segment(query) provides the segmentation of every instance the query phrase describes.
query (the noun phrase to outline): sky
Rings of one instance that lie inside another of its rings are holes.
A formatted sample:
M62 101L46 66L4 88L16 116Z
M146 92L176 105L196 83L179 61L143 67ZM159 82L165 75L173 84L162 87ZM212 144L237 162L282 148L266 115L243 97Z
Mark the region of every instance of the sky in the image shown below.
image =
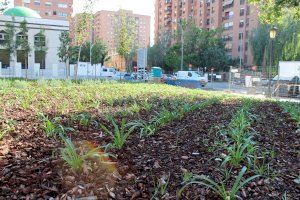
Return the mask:
M94 9L94 12L102 10L105 10L116 11L120 9L132 10L134 13L139 14L147 15L151 16L151 23L150 27L151 31L150 35L151 39L151 44L153 44L154 38L154 10L155 0L97 0L97 2ZM73 5L74 13L78 13L82 11L83 7L84 1L80 0L73 0Z

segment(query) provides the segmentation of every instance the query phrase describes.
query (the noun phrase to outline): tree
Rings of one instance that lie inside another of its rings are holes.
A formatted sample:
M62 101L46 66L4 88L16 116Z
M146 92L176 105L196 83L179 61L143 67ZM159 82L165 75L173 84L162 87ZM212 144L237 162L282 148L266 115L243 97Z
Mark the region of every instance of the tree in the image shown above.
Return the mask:
M148 56L147 54L148 61L148 65L151 66L160 66L160 67L164 66L164 63L165 49L163 49L161 44L160 43L156 43L158 44L155 44L151 47L148 48Z
M45 68L45 62L46 56L48 49L45 34L44 35L45 30L43 29L41 29L39 33L35 35L34 47L35 51L35 57L37 58L39 55L41 63L40 68Z
M269 40L269 32L270 26L265 24L262 24L257 27L257 28L253 30L251 34L250 33L249 41L251 48L254 60L254 64L258 66L263 66L263 69L265 69L265 65L266 65L265 61L266 55L266 50L268 46Z
M7 51L9 56L9 60L11 61L12 55L16 54L15 53L16 47L14 38L15 32L14 24L10 22L6 22L4 32L5 32L4 41L2 45L6 51ZM14 17L12 21L14 22Z
M127 16L125 12L122 9L119 14L115 21L115 31L116 35L117 51L120 56L126 61L126 70L129 71L128 66L128 61L130 58L130 54L134 51L135 47L136 49L135 42L137 38L136 28L137 30L136 23L132 17ZM120 67L123 68L123 66Z
M277 25L278 29L277 37L274 42L274 46L273 50L274 52L273 63L276 67L280 61L291 61L300 59L300 22L290 16L285 16L283 19L283 23ZM269 31L272 25L264 24L260 24L250 35L249 41L254 58L255 65L261 66L262 64L264 70L266 71L264 66L269 65L270 57L270 44Z
M74 51L71 45L71 41L70 34L68 31L62 31L60 34L59 38L60 42L60 45L58 49L58 53L57 54L60 60L60 62L64 62L66 67L66 75L67 79L69 78L70 74L70 60L73 53L74 55Z
M191 64L195 67L202 67L200 68L209 67L213 67L217 70L227 70L229 58L226 54L225 44L221 37L222 29L216 29L210 30L202 29L198 27L192 23L188 23L184 35L184 63L186 67L189 64Z
M91 63L93 64L97 64L101 63L102 64L109 59L108 54L107 46L99 39L96 39L91 49L91 52L90 49L90 42L85 42L82 46L80 61L85 62L89 62L90 58L90 52L92 53L91 59Z
M259 18L260 16L260 21L263 23L270 24L274 24L280 22L282 22L283 17L287 14L291 14L292 15L294 19L300 19L300 11L299 0L249 0L249 2L254 4L258 6L260 11Z
M165 58L165 66L162 68L167 72L172 72L178 70L180 66L181 61L180 58L180 52L181 46L177 44L176 44L172 46L167 50L164 60Z
M108 51L107 47L100 39L96 39L92 48L92 64L97 64L101 63L103 65L105 64L103 63L107 61L111 58L108 55Z
M26 74L26 80L28 77L28 56L30 55L31 49L30 45L28 41L28 32L27 23L25 19L21 22L19 27L20 31L17 36L17 38L16 45L19 50L21 50L24 55L25 64Z
M87 31L89 27L89 25L91 21L92 15L89 13L85 11L84 12L76 15L75 17L74 32L75 36L74 41L75 39L75 44L79 47L78 50L77 63L75 66L74 73L75 80L77 80L78 68L82 45L83 45L86 40L87 42L87 40L89 36L89 31Z
M10 0L1 0L0 3L0 14L7 8L10 3Z

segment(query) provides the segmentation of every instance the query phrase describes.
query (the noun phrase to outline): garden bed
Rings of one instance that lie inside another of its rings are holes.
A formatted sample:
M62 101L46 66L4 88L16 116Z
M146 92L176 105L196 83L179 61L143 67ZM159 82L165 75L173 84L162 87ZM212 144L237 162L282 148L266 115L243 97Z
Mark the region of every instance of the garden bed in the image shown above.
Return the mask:
M229 162L224 164L224 156L229 154L228 149L233 142L226 142L233 119L245 105L244 100L219 96L213 100L213 93L204 93L200 91L182 89L167 87L158 89L153 85L147 85L147 97L129 93L119 84L114 92L121 95L112 100L100 98L96 92L76 90L77 96L66 91L69 86L63 86L62 92L68 93L71 104L62 105L57 103L64 98L51 89L45 89L45 95L53 94L48 100L53 103L54 110L48 105L42 106L41 99L48 99L40 92L32 93L33 96L38 93L31 101L39 104L36 108L16 100L25 99L22 94L8 89L3 95L2 106L6 106L9 99L16 108L8 107L2 112L2 130L9 125L10 129L0 142L0 199L48 199L52 198L63 199L85 197L93 199L222 199L216 192L202 185L196 184L186 185L194 180L194 175L205 175L219 184L222 180L228 191L244 166L248 167L243 179L258 175L236 193L238 199L300 199L299 176L299 134L296 120L286 112L275 102L259 102L252 100L247 112L249 125L244 129L251 134L251 138L257 149L254 157L249 156L250 160L243 159L235 166ZM80 171L73 170L61 157L61 150L66 145L56 129L45 135L45 118L58 127L63 126L64 137L70 139L80 152L100 146L97 155L104 155L101 160L87 159ZM110 130L115 130L109 117L113 117L118 127L123 117L128 122L147 122L149 132L144 132L141 136L141 127L137 126L129 136L121 148L112 147L106 148L108 144L113 142L113 138L99 125L102 124ZM142 92L144 85L133 85ZM100 87L103 94L110 94L109 90L103 92L105 85ZM80 104L72 98L82 97ZM160 116L159 125L153 119ZM89 93L89 98L81 96ZM40 112L45 115L41 118ZM78 106L75 110L74 105Z

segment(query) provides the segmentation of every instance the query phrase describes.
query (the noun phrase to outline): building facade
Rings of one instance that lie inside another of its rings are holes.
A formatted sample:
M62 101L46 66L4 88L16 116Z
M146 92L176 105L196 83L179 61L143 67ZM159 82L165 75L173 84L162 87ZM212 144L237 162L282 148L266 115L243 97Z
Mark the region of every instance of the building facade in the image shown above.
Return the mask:
M98 38L102 40L108 47L109 55L111 58L109 62L105 63L106 66L113 66L117 68L122 71L126 70L119 67L120 66L125 66L125 60L117 54L117 45L115 40L116 36L115 25L116 27L116 20L122 11L126 14L126 17L132 18L135 22L137 30L137 38L135 44L137 48L147 48L150 44L150 23L151 17L149 16L132 13L134 12L127 10L112 11L102 10L95 13L94 17L93 38Z
M51 78L60 78L65 77L65 64L60 62L58 55L58 49L60 45L59 37L62 31L69 31L69 21L42 19L35 11L22 7L17 7L15 8L11 8L5 11L0 17L0 77L21 77L36 78L40 77ZM31 49L29 53L25 53L23 49L19 46L10 54L5 44L7 40L7 24L11 24L14 28L13 43L18 45L18 40L26 38ZM25 20L28 31L27 36L24 36L21 32L21 28L20 24Z
M72 15L73 11L73 0L14 0L14 6L21 6L29 8L36 11L36 12L40 14L41 17L46 19L67 20Z
M116 18L120 15L120 10L115 12L111 11L110 11L103 10L96 12L94 16L94 38L99 38L103 40L106 44L108 47L110 52L116 52L115 31ZM131 11L126 10L122 10L126 15L127 17L131 17L135 22L137 26L137 44L138 48L145 48L149 46L150 44L150 16L136 14Z
M213 29L219 27L223 27L223 37L226 44L227 53L230 57L239 59L245 65L253 65L253 57L248 42L249 35L253 29L258 26L258 11L256 7L247 3L247 0L156 0L155 9L155 41L164 40L174 33L178 27L178 22L182 19L187 21L192 20L198 27L206 29Z

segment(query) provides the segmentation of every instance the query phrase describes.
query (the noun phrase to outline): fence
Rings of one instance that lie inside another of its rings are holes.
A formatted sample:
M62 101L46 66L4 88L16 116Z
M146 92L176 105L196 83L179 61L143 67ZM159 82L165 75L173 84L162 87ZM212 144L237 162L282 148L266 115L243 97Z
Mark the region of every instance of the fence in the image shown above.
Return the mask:
M274 97L283 97L296 98L300 98L299 90L300 88L300 84L299 77L295 76L292 80L283 80L282 77L277 76L270 81L266 78L261 71L247 70L245 69L231 68L229 74L229 90L233 90L241 93L254 94L260 94L269 96Z

